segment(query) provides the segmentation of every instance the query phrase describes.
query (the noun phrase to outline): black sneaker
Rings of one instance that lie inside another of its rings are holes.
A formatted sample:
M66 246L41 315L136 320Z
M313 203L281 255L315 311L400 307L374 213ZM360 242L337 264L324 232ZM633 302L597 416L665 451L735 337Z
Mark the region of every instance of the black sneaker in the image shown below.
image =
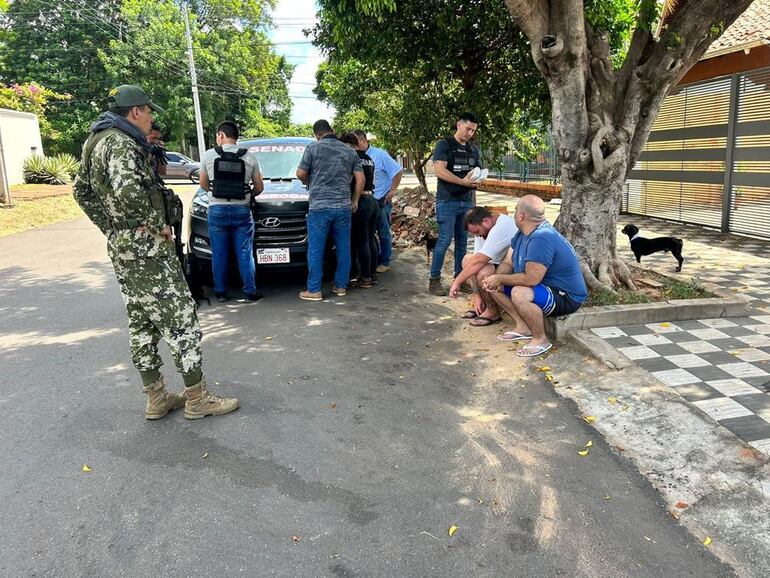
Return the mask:
M255 292L257 293L249 294L244 294L244 298L240 301L245 302L252 303L258 301L263 297L261 293L259 292Z
M230 301L229 300L229 296L225 293L215 293L215 297L217 301L218 302L222 303Z

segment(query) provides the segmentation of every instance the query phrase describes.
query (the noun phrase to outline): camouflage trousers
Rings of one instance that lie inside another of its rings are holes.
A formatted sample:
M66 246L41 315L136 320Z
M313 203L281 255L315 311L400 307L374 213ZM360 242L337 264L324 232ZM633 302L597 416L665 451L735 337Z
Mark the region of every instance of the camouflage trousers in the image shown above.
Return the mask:
M199 325L194 301L191 296L179 262L175 255L126 260L110 255L126 308L129 325L131 355L134 366L143 374L159 370L162 364L157 345L162 336L172 352L177 370L184 375L201 370L202 361L201 343L202 335Z

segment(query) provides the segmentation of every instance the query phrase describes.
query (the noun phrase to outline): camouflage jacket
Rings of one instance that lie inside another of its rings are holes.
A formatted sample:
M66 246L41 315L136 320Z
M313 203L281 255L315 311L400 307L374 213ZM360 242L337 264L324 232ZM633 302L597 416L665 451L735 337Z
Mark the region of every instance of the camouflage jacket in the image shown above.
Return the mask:
M166 226L164 207L149 158L145 150L128 135L118 129L112 128L102 133L91 134L84 145L84 151L94 137L102 135L92 151L89 164L84 158L74 184L73 195L88 217L107 236L109 256L127 260L174 255L174 242L163 239L158 233Z

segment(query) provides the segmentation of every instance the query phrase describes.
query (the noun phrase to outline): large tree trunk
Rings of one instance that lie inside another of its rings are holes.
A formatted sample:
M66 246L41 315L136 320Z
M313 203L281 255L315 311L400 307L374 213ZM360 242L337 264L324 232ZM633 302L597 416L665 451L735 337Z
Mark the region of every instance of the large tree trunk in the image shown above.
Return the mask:
M656 11L656 0L641 0L637 23L624 64L613 70L608 42L601 30L594 31L585 19L583 0L504 0L512 18L530 40L534 62L548 84L552 102L552 120L555 144L562 166L562 211L555 225L575 246L589 288L632 286L627 266L616 255L616 231L622 188L648 137L654 120L667 93L698 60L714 40L750 5L752 0L703 0L677 3L658 40L654 37L651 29Z
M628 267L617 255L616 236L616 229L620 207L623 183L622 177L610 183L589 177L579 181L568 178L563 184L563 189L561 210L555 225L572 243L581 260L581 268L590 289L597 289L603 286L635 288Z

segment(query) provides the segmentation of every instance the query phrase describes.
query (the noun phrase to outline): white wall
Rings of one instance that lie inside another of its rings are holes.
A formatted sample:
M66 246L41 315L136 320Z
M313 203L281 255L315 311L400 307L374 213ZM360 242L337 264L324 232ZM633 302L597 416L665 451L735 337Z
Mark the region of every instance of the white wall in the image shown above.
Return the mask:
M37 116L31 113L22 112L5 109L0 109L0 136L2 140L4 160L9 186L23 183L23 161L32 154L44 155Z

